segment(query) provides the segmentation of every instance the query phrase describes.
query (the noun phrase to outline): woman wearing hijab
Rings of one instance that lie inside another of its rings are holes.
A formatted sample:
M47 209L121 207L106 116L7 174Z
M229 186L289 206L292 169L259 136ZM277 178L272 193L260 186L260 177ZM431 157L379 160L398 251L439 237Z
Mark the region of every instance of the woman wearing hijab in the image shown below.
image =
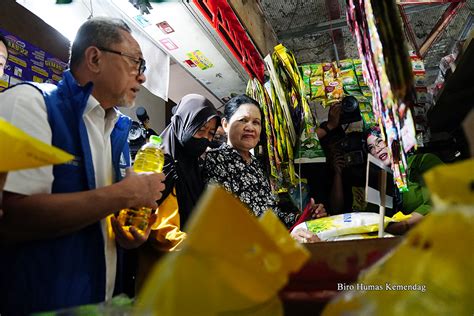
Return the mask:
M201 171L198 158L205 152L211 141L219 124L218 114L211 102L201 95L190 94L183 97L174 110L170 123L161 134L165 156L164 172L166 176L165 184L166 188L160 201L157 216L158 217L147 242L139 251L139 260L137 278L137 287L139 288L153 265L164 253L178 249L187 235L182 229L190 216L193 209L204 189L205 185L201 177Z

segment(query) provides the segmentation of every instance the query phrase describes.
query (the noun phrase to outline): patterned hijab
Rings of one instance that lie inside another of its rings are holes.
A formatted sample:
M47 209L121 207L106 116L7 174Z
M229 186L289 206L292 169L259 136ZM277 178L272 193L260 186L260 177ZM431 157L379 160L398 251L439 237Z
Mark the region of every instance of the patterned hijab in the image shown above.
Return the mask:
M165 185L167 185L160 203L172 192L174 186L176 189L176 195L179 207L180 219L181 227L183 227L197 202L204 188L204 183L201 176L201 171L199 165L199 158L204 152L209 144L208 140L204 138L197 139L192 136L205 124L213 118L217 118L218 123L220 121L217 111L210 101L200 95L194 94L190 94L183 97L178 104L172 117L171 122L161 134L165 156L165 161L164 172L166 176Z

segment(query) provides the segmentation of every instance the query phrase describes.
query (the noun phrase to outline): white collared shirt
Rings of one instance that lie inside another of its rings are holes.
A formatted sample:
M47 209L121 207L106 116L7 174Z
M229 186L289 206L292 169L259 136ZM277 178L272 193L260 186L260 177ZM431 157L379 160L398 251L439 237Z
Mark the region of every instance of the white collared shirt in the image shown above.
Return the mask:
M51 145L52 133L48 120L45 100L39 91L28 85L21 85L0 94L0 116L27 133L46 143ZM118 110L112 109L106 113L97 100L91 95L88 100L83 116L88 135L95 174L95 180L97 188L112 184L114 176L113 171L110 135L118 118ZM53 178L52 166L40 167L42 168L28 169L9 173L3 190L25 195L44 193L51 193ZM106 219L102 219L101 223L104 240L104 246L106 273L106 300L111 298L114 290L117 258L114 236Z

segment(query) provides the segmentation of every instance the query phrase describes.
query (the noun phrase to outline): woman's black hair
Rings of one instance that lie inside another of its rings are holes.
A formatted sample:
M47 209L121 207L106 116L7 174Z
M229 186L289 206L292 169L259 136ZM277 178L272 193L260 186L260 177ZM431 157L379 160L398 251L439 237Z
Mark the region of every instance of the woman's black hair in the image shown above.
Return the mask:
M262 118L263 118L259 103L255 100L244 94L233 97L229 101L225 103L224 108L224 113L223 118L225 118L228 122L241 105L246 104L252 104L256 106L259 110Z

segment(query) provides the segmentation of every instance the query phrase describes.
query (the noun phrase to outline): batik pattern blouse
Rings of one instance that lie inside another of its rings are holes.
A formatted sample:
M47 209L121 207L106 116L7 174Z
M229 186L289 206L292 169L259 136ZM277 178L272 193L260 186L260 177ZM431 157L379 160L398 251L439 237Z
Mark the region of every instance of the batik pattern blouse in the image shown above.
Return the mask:
M296 214L282 211L277 205L277 200L271 189L268 179L260 162L251 154L251 162L246 162L242 156L237 151L225 143L221 147L208 151L205 158L203 172L205 181L210 184L219 184L239 198L242 202L248 206L251 213L258 217L262 215L267 209L271 209L283 222L288 228L296 221Z

